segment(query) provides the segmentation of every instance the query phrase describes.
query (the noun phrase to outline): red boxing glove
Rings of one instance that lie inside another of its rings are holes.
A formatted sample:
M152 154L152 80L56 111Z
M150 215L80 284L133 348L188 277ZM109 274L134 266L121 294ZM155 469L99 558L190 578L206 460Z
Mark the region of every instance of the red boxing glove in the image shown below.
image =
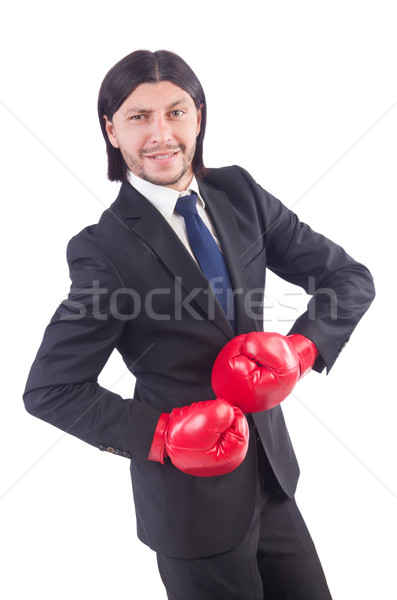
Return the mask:
M310 371L318 354L318 350L313 342L301 335L295 334L284 336L277 333L254 332L247 334L239 335L226 344L219 354L215 361L212 372L212 386L216 394L226 399L246 413L258 412L272 408L285 399L290 393L300 378Z
M164 463L164 458L168 456L174 465L180 470L191 475L206 477L226 474L239 466L245 457L248 448L249 432L247 421L241 410L222 399L198 402L191 405L173 409L171 413L163 413L158 422L148 459Z

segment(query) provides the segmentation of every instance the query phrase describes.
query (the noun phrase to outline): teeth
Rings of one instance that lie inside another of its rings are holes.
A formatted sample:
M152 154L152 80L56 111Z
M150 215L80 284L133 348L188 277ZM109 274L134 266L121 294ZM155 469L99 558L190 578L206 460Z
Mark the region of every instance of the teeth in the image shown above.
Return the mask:
M160 159L166 159L171 157L176 153L170 153L172 154L157 156L151 156L150 158L158 159L162 160Z

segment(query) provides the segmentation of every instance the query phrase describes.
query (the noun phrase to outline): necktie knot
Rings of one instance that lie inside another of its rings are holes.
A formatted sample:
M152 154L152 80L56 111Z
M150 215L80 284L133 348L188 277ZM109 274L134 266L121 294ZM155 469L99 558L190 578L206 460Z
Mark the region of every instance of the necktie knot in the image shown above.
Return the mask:
M190 217L198 213L196 204L197 202L197 194L193 193L189 195L182 196L178 199L175 207L175 211L185 218L186 217Z

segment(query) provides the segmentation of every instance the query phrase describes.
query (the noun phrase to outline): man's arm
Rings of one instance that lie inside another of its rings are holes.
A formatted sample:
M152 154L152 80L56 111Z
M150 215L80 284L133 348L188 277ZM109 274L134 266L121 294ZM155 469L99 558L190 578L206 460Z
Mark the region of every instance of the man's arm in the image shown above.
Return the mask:
M116 318L120 314L126 314L134 308L129 305L131 297L124 294L118 295L117 311L112 310L111 301L112 295L116 290L125 288L123 282L113 263L98 247L81 236L75 236L68 245L68 259L72 283L69 298L61 303L45 331L43 340L29 374L24 395L25 406L28 412L101 449L128 457L146 460L161 412L132 399L127 400L99 385L97 379L113 350L117 345L123 333L126 321Z
M346 253L344 249L324 236L314 231L307 225L299 221L298 217L278 200L259 186L246 171L238 167L240 173L252 188L263 223L263 234L267 254L268 268L282 278L301 287L312 297L308 304L307 309L295 322L289 334L301 334L313 342L319 351L319 355L312 369L320 372L326 367L328 373L359 321L369 307L375 295L373 280L369 270Z

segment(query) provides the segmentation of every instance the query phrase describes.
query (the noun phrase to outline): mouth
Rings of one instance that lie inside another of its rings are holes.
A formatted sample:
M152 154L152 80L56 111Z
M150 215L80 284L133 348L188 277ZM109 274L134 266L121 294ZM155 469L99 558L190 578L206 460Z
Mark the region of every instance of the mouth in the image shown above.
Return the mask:
M165 153L156 153L148 155L145 155L145 158L147 158L151 160L160 161L165 161L170 160L174 157L179 153L179 149L178 151Z

